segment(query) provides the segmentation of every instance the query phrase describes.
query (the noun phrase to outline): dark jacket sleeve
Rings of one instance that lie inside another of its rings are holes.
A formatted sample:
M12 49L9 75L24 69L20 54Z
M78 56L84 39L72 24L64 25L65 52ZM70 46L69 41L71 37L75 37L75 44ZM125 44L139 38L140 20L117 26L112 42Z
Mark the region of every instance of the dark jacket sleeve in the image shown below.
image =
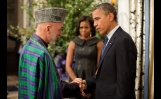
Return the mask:
M124 36L124 39L119 41L116 51L116 60L117 74L116 72L117 76L117 85L116 89L119 89L117 90L116 90L116 94L118 97L118 99L131 99L132 95L134 95L135 82L136 74L136 70L137 54L137 49L135 45L135 44L130 36L126 36L125 38Z
M84 80L86 80L87 88L83 91L87 94L90 93L95 90L96 86L96 76L93 76L89 78Z
M62 92L63 90L62 94L63 92L63 98L67 98L74 97L81 96L81 94L79 86L77 83L71 83L71 84L64 81L61 81L62 87Z

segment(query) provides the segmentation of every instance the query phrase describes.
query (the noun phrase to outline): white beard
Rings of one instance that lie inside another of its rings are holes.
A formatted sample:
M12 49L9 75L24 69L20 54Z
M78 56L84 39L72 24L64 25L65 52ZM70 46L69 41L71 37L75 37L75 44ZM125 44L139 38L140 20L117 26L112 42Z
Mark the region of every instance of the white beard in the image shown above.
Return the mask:
M48 43L51 44L55 44L55 40L52 40Z
M54 37L52 37L49 42L49 44L55 44L56 40L56 38Z

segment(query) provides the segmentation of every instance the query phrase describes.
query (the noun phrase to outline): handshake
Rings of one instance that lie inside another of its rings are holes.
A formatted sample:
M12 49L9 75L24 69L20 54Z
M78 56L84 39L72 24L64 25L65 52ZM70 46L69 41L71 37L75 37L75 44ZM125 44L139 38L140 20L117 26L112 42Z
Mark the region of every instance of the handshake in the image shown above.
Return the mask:
M84 91L87 87L86 81L81 79L82 78L76 78L71 82L69 83L78 83L79 85L79 86L81 93L82 96L89 98L91 97L91 96L90 92L89 94L85 94Z

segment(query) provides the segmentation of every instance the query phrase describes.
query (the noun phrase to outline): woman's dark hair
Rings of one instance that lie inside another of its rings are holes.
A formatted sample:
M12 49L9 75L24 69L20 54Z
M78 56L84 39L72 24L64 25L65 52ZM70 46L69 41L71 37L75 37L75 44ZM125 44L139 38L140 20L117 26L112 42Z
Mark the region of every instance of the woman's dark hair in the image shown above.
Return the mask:
M80 35L79 29L80 27L80 23L83 21L88 21L90 25L91 29L91 33L93 33L91 35L92 37L96 35L96 30L94 26L94 22L92 18L92 17L84 15L84 16L79 17L79 18L76 25L76 36Z

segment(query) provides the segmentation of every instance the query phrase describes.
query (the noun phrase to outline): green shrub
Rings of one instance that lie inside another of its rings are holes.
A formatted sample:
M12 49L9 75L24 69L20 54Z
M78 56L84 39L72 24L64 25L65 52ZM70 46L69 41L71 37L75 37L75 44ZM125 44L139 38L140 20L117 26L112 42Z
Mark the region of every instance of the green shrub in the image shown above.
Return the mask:
M33 8L38 8L55 7L61 7L66 9L67 10L67 14L64 23L62 35L57 41L54 45L49 45L48 48L51 53L52 57L53 57L57 56L55 55L60 53L62 54L66 54L66 50L69 43L75 36L76 24L77 19L82 15L87 15L91 16L91 10L95 4L94 4L93 0L48 0L44 1L38 0L35 2L34 1L36 0L28 0L29 4L23 5L21 8L26 11L27 14L29 18L30 25L26 28L24 29L18 26L17 27L13 27L11 24L11 29L17 30L19 34L25 36L25 38L22 38L18 35L14 33L9 33L13 36L19 39L24 42L26 42L31 36L35 31L36 27L34 23L33 10ZM97 36L100 37L99 33L97 33Z

